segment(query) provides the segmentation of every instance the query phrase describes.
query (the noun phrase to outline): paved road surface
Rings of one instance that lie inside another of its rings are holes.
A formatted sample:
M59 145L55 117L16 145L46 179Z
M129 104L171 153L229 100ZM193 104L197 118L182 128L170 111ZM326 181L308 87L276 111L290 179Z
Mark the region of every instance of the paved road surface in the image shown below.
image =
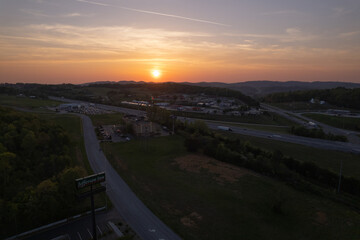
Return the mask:
M313 122L317 124L319 126L327 133L331 133L335 135L343 135L347 137L349 141L350 142L356 144L360 144L360 138L358 137L359 133L354 131L342 129L330 126L326 124L316 121L313 119L304 116L299 113L287 111L276 107L265 104L261 104L261 106L271 111L273 111L280 115L301 125L302 125L309 122Z
M309 138L291 135L283 134L276 134L269 132L255 130L251 130L240 127L229 126L233 131L233 133L263 138L266 138L278 141L288 142L298 144L304 145L316 148L332 150L347 152L355 153L356 154L360 154L360 145L356 144L340 142L337 142L319 139ZM209 128L217 130L219 123L206 122Z
M106 172L106 176L107 194L111 200L114 206L126 223L144 240L175 240L182 239L168 227L158 218L141 202L115 170L112 167L106 158L102 151L100 151L100 147L90 118L84 115L81 115L83 122L84 138L87 155L91 166L94 172Z

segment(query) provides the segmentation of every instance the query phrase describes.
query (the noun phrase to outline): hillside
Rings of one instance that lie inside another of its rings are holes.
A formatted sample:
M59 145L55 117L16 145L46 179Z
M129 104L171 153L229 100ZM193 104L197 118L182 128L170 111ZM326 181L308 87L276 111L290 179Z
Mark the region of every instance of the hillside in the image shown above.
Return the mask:
M191 83L185 83L188 84L206 87L215 87L228 88L239 91L247 95L254 97L261 97L273 93L283 92L304 90L323 89L327 89L340 87L351 88L360 88L360 83L340 82L308 82L290 81L286 82L270 81L246 81L248 82L232 83L209 82Z
M235 90L239 91L246 95L254 97L262 97L269 94L274 93L292 91L306 90L321 89L328 89L340 87L351 88L360 88L360 83L342 82L321 82L317 81L313 82L289 81L284 82L276 81L258 80L260 81L250 81L234 83L212 82L181 82L178 84L184 84L188 85L205 87L224 88ZM143 84L146 82L124 81L112 82L101 82L85 83L80 86L88 86L110 84L117 84L121 85L132 84Z
M341 87L336 88L321 90L312 90L302 91L288 92L269 94L264 98L265 102L271 103L288 102L293 102L308 101L313 98L313 99L322 100L327 102L335 106L339 107L343 107L356 109L360 109L360 88L349 89Z

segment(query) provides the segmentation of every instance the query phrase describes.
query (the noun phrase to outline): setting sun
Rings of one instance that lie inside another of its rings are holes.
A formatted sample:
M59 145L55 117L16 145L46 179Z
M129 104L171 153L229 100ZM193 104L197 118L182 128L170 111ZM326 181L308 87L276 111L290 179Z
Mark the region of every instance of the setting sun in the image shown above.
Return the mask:
M152 70L151 73L154 79L155 78L159 78L161 75L161 71L159 70Z

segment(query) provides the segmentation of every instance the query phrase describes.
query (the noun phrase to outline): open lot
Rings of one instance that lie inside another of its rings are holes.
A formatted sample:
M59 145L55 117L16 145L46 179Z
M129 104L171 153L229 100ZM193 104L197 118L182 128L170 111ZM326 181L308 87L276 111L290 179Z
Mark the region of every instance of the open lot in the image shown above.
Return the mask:
M235 167L201 155L188 154L183 145L183 138L179 136L170 136L151 139L146 142L140 140L123 143L103 143L102 147L107 157L134 191L145 203L157 215L184 239L267 239L270 235L272 239L346 239L360 236L360 215L344 206L314 195L297 191L280 182L259 175L245 169Z

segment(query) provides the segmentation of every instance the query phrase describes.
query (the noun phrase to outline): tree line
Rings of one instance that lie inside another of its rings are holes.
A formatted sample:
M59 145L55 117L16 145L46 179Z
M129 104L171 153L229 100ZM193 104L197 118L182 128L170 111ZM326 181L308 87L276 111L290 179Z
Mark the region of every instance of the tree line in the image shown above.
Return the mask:
M116 98L117 89L121 94L134 94L134 92L144 92L143 96L147 96L148 99L142 99L145 100L150 100L151 95L172 94L197 94L195 95L203 94L211 96L235 98L250 106L259 107L259 102L248 96L238 91L224 88L195 86L191 85L167 82L169 83L128 83L124 84L112 83L94 84L85 87L90 88L109 88L109 93L111 98ZM0 93L4 93L12 95L19 94L32 95L45 98L50 95L57 96L62 96L70 98L76 98L80 100L95 101L102 102L102 98L93 96L90 91L82 86L70 84L49 85L39 84L2 84L0 87Z
M326 133L320 128L314 128L310 129L303 126L292 126L290 129L290 133L295 135L313 138L317 138L322 139L334 141L348 142L348 140L346 136L341 135L337 135L330 133Z
M312 98L325 101L335 106L342 107L357 109L360 109L360 88L349 89L342 87L337 88L321 90L312 90L298 91L277 93L271 94L264 97L263 101L270 103L287 102L310 101Z
M115 89L121 89L122 91L131 92L135 89L139 90L143 90L148 93L156 95L167 94L197 94L195 95L203 94L211 96L224 97L235 98L241 101L250 106L259 106L258 102L252 98L238 91L224 88L195 86L191 85L176 83L142 83L120 84L115 83L111 84L102 84L90 85L90 87L101 87Z
M300 189L312 190L308 183L312 183L333 190L337 188L339 179L339 175L327 169L324 169L311 162L300 161L296 160L291 157L285 156L279 151L267 151L252 145L248 142L243 142L236 138L227 137L209 130L206 124L200 120L193 123L179 124L180 133L185 137L184 143L188 151L193 152L201 152L220 161L227 162L238 166L247 168L260 173L280 180ZM360 181L352 177L341 176L341 191L356 196L360 196Z
M76 213L80 204L75 195L74 180L86 174L83 168L76 167L70 153L71 145L71 140L64 129L50 121L45 121L32 114L24 113L20 113L6 108L0 107L0 217L0 238L24 231Z

